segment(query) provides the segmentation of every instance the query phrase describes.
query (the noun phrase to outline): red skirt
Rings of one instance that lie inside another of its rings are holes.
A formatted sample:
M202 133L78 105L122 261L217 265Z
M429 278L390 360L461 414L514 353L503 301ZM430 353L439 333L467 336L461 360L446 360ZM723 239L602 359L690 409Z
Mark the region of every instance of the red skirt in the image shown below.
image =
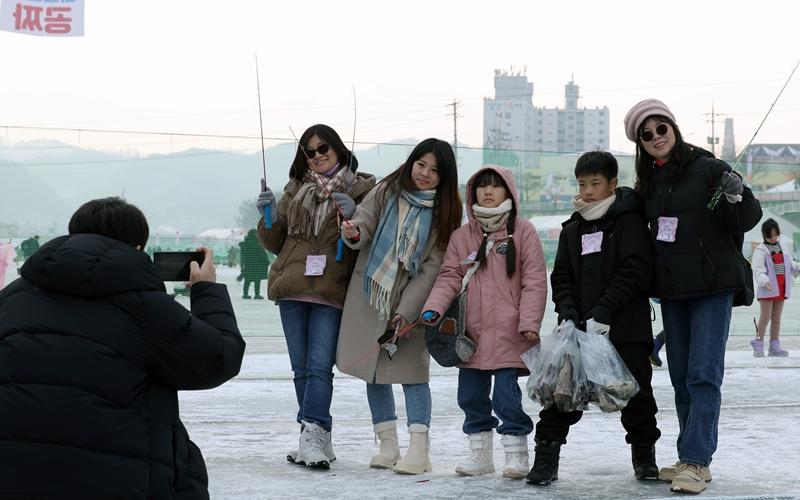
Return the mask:
M785 274L777 274L776 278L778 285L778 295L774 297L758 299L761 301L784 301L786 298L786 287Z

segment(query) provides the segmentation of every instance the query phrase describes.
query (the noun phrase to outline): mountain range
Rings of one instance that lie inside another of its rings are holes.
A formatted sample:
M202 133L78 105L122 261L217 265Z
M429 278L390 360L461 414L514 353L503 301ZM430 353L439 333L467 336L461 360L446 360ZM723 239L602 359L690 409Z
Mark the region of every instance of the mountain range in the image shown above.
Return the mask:
M234 227L239 205L245 200L255 200L259 190L259 180L262 176L261 151L250 154L219 150L191 149L170 154L140 156L135 153L102 151L82 148L56 141L34 141L0 147L0 238L23 235L3 233L17 232L64 233L70 216L79 205L88 200L108 196L121 196L141 209L148 218L152 230L161 226L176 228L184 234L193 234L208 228ZM407 157L418 140L407 138L355 151L361 172L369 172L380 178L397 168ZM295 144L287 143L265 149L269 186L279 193L288 180L288 170L295 153ZM459 149L459 176L462 183L481 165L480 149Z

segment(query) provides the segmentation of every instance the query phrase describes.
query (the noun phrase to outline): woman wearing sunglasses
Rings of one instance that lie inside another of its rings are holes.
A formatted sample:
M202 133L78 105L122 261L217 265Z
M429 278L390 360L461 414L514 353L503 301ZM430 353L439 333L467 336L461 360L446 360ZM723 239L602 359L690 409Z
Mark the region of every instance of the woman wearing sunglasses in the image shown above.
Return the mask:
M256 204L262 217L257 226L262 246L278 256L269 270L268 298L277 302L291 363L298 406L297 422L301 424L299 448L286 456L290 462L315 468L328 469L331 461L335 460L331 442L332 419L330 413L333 385L333 367L345 294L355 261L355 252L346 248L341 259L336 260L341 218L353 216L356 206L376 183L373 175L356 173L358 163L352 152L348 150L335 130L328 126L317 124L307 129L300 138L297 151L289 172L290 179L277 206L272 192L262 179L262 191ZM271 229L265 227L263 216L265 206L270 206Z
M381 441L380 452L369 462L372 468L391 468L399 474L420 474L430 470L428 431L431 418L431 393L428 385L430 360L422 326L416 321L436 279L452 232L460 226L463 208L458 189L456 162L452 148L447 142L430 137L417 145L403 165L380 182L359 207L353 219L342 224L342 234L348 246L360 251L353 276L347 292L336 363L340 371L367 381L367 397L375 433ZM406 455L400 459L392 383L403 385L410 443Z
M725 348L735 295L746 289L746 280L753 280L742 264L741 248L744 233L754 227L761 218L761 206L731 167L702 148L684 142L672 112L664 103L655 99L647 99L636 104L627 114L624 120L626 135L636 146L636 189L643 200L655 251L655 265L652 295L659 298L666 340L668 367L674 391L680 430L677 441L678 463L661 469L660 478L671 482L672 492L702 493L711 477L709 466L716 448ZM713 210L708 208L712 195L720 186L723 194Z

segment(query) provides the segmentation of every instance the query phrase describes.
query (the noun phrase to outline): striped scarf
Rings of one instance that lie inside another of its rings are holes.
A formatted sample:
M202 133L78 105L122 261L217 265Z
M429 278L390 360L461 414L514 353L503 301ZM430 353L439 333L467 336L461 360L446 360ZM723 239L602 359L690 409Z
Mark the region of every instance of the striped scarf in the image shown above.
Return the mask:
M295 195L290 204L288 212L288 230L291 235L301 235L305 238L310 238L318 235L323 221L332 208L328 193L341 192L348 192L355 178L355 173L345 166L329 177L319 174L313 174L308 170L303 178L304 182Z
M407 269L412 277L417 277L420 269L422 254L426 247L432 226L435 189L426 191L401 191L399 196L392 196L385 208L375 234L366 267L362 291L372 307L376 309L380 320L388 319L391 309L391 294L399 268L400 262Z

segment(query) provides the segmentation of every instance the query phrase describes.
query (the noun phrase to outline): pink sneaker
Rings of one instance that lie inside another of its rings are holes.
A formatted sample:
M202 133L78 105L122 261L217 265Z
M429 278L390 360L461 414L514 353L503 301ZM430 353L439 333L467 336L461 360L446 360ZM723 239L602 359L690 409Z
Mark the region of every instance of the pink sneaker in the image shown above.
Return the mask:
M780 347L780 340L770 340L769 347L768 355L771 357L787 357L790 353L788 351L784 350Z

